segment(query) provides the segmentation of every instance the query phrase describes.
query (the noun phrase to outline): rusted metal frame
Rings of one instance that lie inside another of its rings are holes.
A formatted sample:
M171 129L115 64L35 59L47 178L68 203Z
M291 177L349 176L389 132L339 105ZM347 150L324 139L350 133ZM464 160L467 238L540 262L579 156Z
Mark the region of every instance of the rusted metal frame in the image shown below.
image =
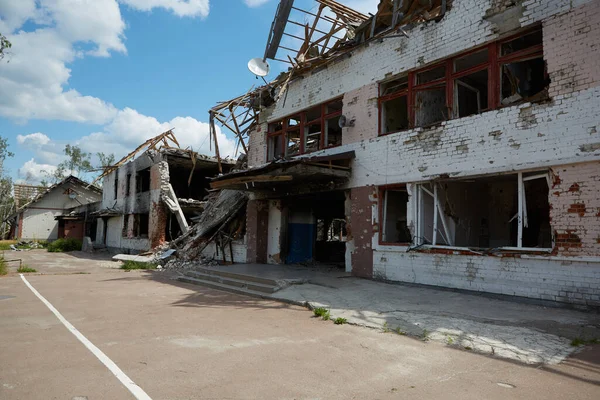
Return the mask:
M500 104L500 86L501 76L500 65L497 59L499 44L495 42L489 45L489 55L488 59L489 63L489 71L488 94L488 108L492 109L496 109Z
M413 89L416 78L416 74L413 72L408 72L408 83L407 94L408 108L409 128L411 129L415 127L415 106L414 89Z

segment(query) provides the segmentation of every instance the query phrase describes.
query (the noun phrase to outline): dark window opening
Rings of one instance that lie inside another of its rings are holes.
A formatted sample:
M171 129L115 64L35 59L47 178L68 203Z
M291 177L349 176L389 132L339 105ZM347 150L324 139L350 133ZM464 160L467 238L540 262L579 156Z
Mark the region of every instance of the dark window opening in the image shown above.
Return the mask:
M122 236L123 237L125 238L129 236L129 215L124 215L123 219Z
M524 176L525 207L525 211L523 227L523 247L531 247L552 248L552 232L550 222L549 187L545 178L528 180L528 176Z
M134 228L135 236L145 238L143 237L148 237L149 229L149 214L134 214Z
M486 69L455 79L455 105L454 109L457 117L465 117L470 115L477 114L488 108L488 70Z
M410 243L412 240L410 231L407 224L408 192L404 189L387 189L382 192L383 205L380 218L382 222L381 243Z
M336 100L326 105L326 114L328 115L334 113L341 112L343 107L343 103L342 100Z
M524 99L528 99L544 91L548 84L546 77L546 66L542 57L533 59L506 64L502 65L502 70L501 87L502 91L501 96L502 97L501 104L506 105L518 102Z
M287 140L286 153L286 157L291 157L297 155L301 153L301 139L300 130L293 129L295 130L288 131L286 135Z
M268 159L269 161L277 159L282 158L283 155L282 150L282 135L276 135L268 138Z
M320 122L318 123L312 124L305 127L305 152L309 153L315 151L320 150L321 146L321 135L322 135Z
M340 116L338 116L326 120L326 140L325 138L326 147L331 147L338 146L342 144L342 128L339 126Z
M150 189L150 178L151 174L150 172L150 168L148 168L137 172L136 177L136 193L141 193L148 192Z
M542 44L543 40L542 34L542 30L539 29L501 44L500 56L505 56L537 46Z
M114 188L114 199L116 200L118 197L118 191L119 181L117 175L115 175Z
M395 94L403 91L408 89L408 75L405 75L394 80L383 84L381 86L380 92L380 96L387 96Z
M445 78L446 70L446 65L440 65L442 66L435 67L422 72L416 72L416 84L419 85L431 82L437 80Z
M446 103L446 90L445 86L442 86L416 92L415 100L415 120L416 126L426 126L438 123L448 119Z
M127 174L126 179L126 196L128 196L130 195L131 187L131 182L132 174Z
M408 103L407 96L403 96L382 102L382 133L390 133L395 132L409 128Z
M489 51L487 47L484 49L476 52L462 57L458 57L454 62L454 72L459 72L481 65L488 63L488 55Z

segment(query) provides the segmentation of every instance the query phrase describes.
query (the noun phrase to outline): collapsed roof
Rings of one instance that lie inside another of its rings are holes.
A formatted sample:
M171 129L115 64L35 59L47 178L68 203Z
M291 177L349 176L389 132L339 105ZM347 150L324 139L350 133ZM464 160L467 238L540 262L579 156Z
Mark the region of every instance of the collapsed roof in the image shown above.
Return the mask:
M211 137L215 146L216 157L220 159L215 122L233 132L237 140L236 154L240 146L247 155L247 141L250 133L258 122L259 113L263 108L268 107L285 97L288 85L292 79L325 65L364 44L376 39L386 39L400 36L409 37L408 30L415 24L442 19L453 0L380 0L375 14L366 15L333 0L313 0L315 12L309 11L296 7L293 0L280 0L269 34L263 60L269 59L289 64L288 71L279 75L276 79L257 88L253 87L246 93L233 99L220 102L209 111Z

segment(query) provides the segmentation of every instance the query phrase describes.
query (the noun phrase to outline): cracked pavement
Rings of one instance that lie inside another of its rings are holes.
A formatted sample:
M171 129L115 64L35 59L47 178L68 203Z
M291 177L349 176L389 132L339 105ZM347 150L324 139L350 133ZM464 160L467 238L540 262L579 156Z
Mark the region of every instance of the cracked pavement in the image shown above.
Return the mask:
M323 278L317 281L301 285L294 285L275 293L273 297L292 302L305 303L312 307L324 307L330 309L331 318L346 318L349 323L403 334L443 343L448 346L475 351L529 364L558 364L578 349L570 344L576 338L587 340L600 338L600 315L596 312L585 312L562 308L555 308L514 301L496 299L475 294L468 294L432 288L377 282L353 278Z

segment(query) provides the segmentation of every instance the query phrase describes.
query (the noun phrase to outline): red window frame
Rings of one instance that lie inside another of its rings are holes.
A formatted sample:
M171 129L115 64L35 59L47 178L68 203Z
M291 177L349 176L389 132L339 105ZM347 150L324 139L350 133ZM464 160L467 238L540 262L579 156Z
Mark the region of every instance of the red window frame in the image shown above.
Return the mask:
M383 103L403 96L407 97L408 130L416 127L416 94L422 91L435 89L444 84L446 92L446 107L448 120L459 118L453 112L454 92L454 83L456 79L484 70L488 70L488 91L487 108L480 110L483 112L514 105L501 105L502 65L510 63L543 57L543 47L542 43L502 56L501 49L503 44L528 35L536 31L542 31L541 24L510 36L466 51L421 69L410 71L406 74L408 78L408 88L386 96L382 96L383 86L391 82L390 80L383 82L379 85L378 112L378 135L383 136L403 131L406 129L387 132L383 132L382 114ZM487 61L462 70L454 73L454 64L456 60L486 49L489 51ZM445 65L445 77L417 85L417 75ZM544 76L547 80L547 72Z
M320 124L321 130L319 149L314 151L337 147L341 145L326 146L325 139L325 129L327 120L341 116L343 109L327 113L327 106L343 100L339 97L306 109L298 113L292 114L281 119L269 123L267 131L267 158L269 162L275 158L269 158L269 153L271 144L270 139L276 136L282 136L280 153L287 157L286 151L287 149L287 134L299 128L300 130L300 149L299 153L293 156L307 154L305 147L306 140L305 129L308 126ZM320 109L320 115L319 117L309 121L307 119L308 112L316 109L318 106ZM300 123L292 127L288 126L288 120L299 115ZM271 133L271 127L281 123L281 129Z

